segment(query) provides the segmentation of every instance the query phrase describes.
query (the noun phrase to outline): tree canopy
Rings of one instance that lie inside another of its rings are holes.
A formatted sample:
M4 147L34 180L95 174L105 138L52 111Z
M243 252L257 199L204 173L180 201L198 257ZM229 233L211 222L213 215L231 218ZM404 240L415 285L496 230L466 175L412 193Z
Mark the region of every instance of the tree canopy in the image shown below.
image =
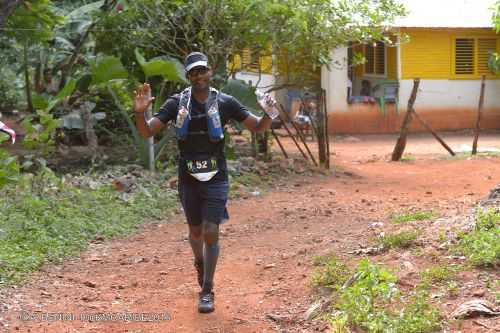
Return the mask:
M274 55L287 63L280 67L283 76L291 83L299 84L315 69L330 62L330 52L335 46L344 45L351 41L365 42L380 39L396 17L404 14L404 8L394 0L341 0L337 1L321 0L293 0L271 1L266 0L170 1L145 0L131 3L119 14L109 17L106 24L106 38L98 38L101 49L111 52L131 55L131 44L138 45L148 53L158 55L165 55L181 59L191 51L201 51L207 53L217 72L226 78L232 74L226 68L227 61L247 48L262 56ZM111 39L108 30L113 30Z
M405 13L404 8L394 0L136 0L32 0L27 1L3 1L1 5L0 28L3 23L5 28L0 35L0 64L3 70L0 76L0 109L26 109L32 116L22 123L28 128L30 147L40 143L53 143L56 119L83 110L107 113L105 133L112 133L117 128L134 132L130 111L131 93L139 82L149 81L157 98L156 109L165 96L185 86L181 62L188 53L196 51L206 52L215 71L214 84L221 89L228 83L234 69L226 66L246 49L257 55L272 57L276 74L280 79L280 87L319 87L318 69L329 63L332 48L354 42L372 42L384 37L394 19ZM142 147L140 142L136 142L136 147Z
M19 4L21 3L21 0L3 0L0 4L0 28L3 28L8 18Z

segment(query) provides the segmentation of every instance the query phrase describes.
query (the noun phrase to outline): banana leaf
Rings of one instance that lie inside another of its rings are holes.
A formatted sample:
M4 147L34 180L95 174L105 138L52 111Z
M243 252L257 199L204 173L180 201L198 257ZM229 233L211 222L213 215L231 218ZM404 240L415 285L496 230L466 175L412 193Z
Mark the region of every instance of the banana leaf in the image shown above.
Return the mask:
M255 87L249 85L241 80L230 79L227 83L221 90L221 91L234 97L244 105L252 112L256 114L262 114L262 110L258 107L255 92Z
M145 59L140 53L138 49L136 49L135 52L137 62L139 63L144 73L148 77L159 76L163 77L166 81L182 83L187 83L184 73L183 65L176 59L167 57L157 57L147 61Z
M128 77L128 73L118 58L113 56L101 56L96 59L91 65L92 80L91 84L95 85L107 82L111 80L118 79L125 79Z

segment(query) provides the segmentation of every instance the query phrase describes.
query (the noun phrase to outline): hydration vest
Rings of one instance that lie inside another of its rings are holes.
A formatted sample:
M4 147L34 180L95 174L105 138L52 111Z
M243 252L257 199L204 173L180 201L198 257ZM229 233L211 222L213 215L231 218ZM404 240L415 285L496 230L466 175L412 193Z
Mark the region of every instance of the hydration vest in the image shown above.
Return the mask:
M219 93L215 88L210 88L208 100L205 104L205 113L196 116L191 114L192 103L191 98L191 87L188 87L181 93L180 98L175 128L177 139L181 141L186 140L189 135L206 135L207 133L211 142L221 142L224 138L222 123L220 118L218 100ZM189 131L189 122L194 117L200 117L198 118L206 117L207 121L207 127L208 131L199 131L197 132Z

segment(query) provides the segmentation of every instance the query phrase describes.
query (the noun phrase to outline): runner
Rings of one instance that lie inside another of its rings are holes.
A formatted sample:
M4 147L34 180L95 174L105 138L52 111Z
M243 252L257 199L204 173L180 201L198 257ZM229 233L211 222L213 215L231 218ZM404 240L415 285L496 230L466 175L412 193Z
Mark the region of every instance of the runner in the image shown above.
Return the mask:
M260 118L252 114L234 97L220 92L210 86L210 81L213 73L209 65L207 56L197 51L188 55L185 60L186 76L192 85L179 94L169 97L160 109L149 121L145 120L144 113L155 98L150 96L150 86L146 83L135 92L134 107L137 128L141 135L146 138L154 135L164 128L168 122L174 121L180 155L178 167L178 188L180 200L183 206L189 229L189 240L194 256L194 265L197 271L199 284L201 288L198 307L199 312L206 313L214 311L213 279L219 254L219 225L229 218L226 207L229 187L226 160L224 154L224 126L232 119L242 123L246 128L253 132L263 132L271 126L271 118L266 114ZM268 95L266 100L273 102Z

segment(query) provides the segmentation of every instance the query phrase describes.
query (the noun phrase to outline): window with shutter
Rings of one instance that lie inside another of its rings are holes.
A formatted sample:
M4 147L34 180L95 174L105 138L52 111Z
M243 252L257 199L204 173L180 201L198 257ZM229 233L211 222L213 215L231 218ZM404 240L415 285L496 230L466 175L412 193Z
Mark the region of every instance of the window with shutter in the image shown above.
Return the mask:
M242 52L242 58L241 56L242 62L242 68L247 71L255 72L259 72L259 55L254 53L249 49L244 49Z
M498 52L498 38L476 37L463 38L454 38L454 48L455 46L454 55L454 74L460 77L469 78L476 78L482 75L493 75L489 68L488 64L490 57L493 53Z
M491 74L488 64L489 59L492 53L495 53L497 49L497 40L492 38L488 39L484 38L477 39L478 50L477 55L478 53L478 73L482 75Z
M376 60L375 65L375 73L380 75L384 75L385 73L385 50L384 43L378 41L375 50L376 55L375 60Z
M383 42L378 42L374 44L365 45L365 57L366 61L364 67L365 74L380 75L384 75L386 74L385 46Z
M475 61L474 56L474 39L470 38L457 38L455 41L455 74L459 75L470 74L474 74L475 69L474 66Z
M371 45L366 45L365 48L365 60L366 58L365 67L365 73L368 74L374 74L375 62L375 50L373 46Z

